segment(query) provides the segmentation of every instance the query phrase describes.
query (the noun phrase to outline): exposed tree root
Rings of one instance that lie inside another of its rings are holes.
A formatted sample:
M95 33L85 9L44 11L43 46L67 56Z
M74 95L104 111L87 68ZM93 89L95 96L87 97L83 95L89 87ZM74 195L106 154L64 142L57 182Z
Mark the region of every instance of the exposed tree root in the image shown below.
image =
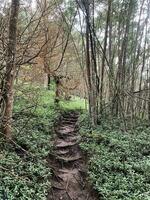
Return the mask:
M48 200L98 200L98 199L87 183L86 176L86 163L79 146L80 137L78 134L78 128L76 124L78 117L78 112L67 112L62 115L58 123L55 128L56 137L54 143L54 147L55 147L54 151L52 155L50 155L49 162L50 165L53 170L53 174L52 187L50 191L48 196Z

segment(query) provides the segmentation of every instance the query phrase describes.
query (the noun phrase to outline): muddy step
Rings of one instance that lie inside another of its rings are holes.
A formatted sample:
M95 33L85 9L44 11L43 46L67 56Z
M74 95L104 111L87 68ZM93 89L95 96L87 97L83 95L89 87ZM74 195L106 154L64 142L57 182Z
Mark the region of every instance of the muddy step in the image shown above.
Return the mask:
M63 169L59 169L59 172L62 174L72 174L73 175L78 174L78 169L74 168L76 169L72 169L62 168Z
M76 122L74 122L62 120L63 121L60 121L61 126L75 126L76 124Z
M57 132L55 133L62 134L68 134L74 132L76 130L73 128L62 128L64 129L60 129L54 130Z
M76 127L76 125L74 124L68 124L60 123L57 127L56 129L61 129L70 128L71 129Z
M71 142L67 142L63 140L58 140L55 145L57 149L58 148L62 148L74 146L79 143L78 142L78 141Z
M74 122L78 121L78 118L80 117L72 117L70 116L66 117L64 116L60 118L60 122L62 120L66 120L66 121L70 120L71 121L76 121Z
M52 188L54 188L60 190L65 190L65 186L59 182L57 181L52 181Z
M65 141L70 141L72 137L78 137L76 138L79 139L81 138L78 138L79 137L76 132L72 132L74 133L64 134L59 134L61 133L57 134L57 136L59 139L63 139Z
M59 126L57 126L57 129L61 128L62 129L67 127L68 128L75 128L77 126L74 124L59 124Z
M78 117L79 115L79 113L75 113L65 112L64 114L63 112L61 116L66 117Z
M78 181L80 177L80 173L79 175L78 169L74 168L76 169L72 169L62 168L63 169L59 169L59 176L58 174L59 179L64 180L62 181L67 182L68 178L71 180L69 181L73 180L73 182L76 178Z
M68 116L71 117L78 117L79 116L79 112L65 112L61 114L63 115L61 116L68 117Z
M78 117L61 117L60 120L72 121L76 121L74 122L78 121Z
M75 133L72 133L68 134L64 135L66 134L59 134L58 137L59 138L63 139L62 140L70 142L71 141L80 140L81 138L81 136L80 136Z
M73 131L74 130L79 130L79 126L75 125L76 124L71 125L67 124L62 124L61 126L57 126L59 127L55 130L69 130L69 129Z
M62 139L67 142L78 141L82 140L81 139L81 136L80 136L76 134L68 134L70 135L66 134L68 135L61 134L57 136L59 137L58 138Z
M74 132L78 133L78 130L74 128L67 128L63 127L65 128L59 128L56 130L55 131L56 134L67 134L74 133Z
M57 127L57 129L55 129L55 132L60 132L58 133L62 132L66 133L64 132L68 133L69 131L69 133L72 132L77 131L77 128L74 126L68 126L64 125L64 126Z
M78 120L78 118L71 118L73 117L69 118L71 117L66 118L64 117L59 121L63 120L67 122L77 122Z
M63 156L57 156L57 158L56 159L62 162L62 161L65 162L73 162L78 160L82 158L82 157L79 153L74 156L67 156L69 157Z
M65 149L63 150L58 150L55 152L58 156L63 155L65 155L71 152L70 151L69 149Z

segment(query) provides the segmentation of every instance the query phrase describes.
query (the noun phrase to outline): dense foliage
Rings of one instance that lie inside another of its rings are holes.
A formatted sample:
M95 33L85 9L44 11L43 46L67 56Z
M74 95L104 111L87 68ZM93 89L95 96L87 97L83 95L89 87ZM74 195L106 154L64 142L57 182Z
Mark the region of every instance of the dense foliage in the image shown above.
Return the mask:
M57 115L53 108L51 104L53 99L49 92L44 91L39 93L39 88L33 88L28 87L18 89L15 100L14 115L14 124L13 143L6 143L3 137L1 137L0 142L0 169L2 172L0 176L0 199L7 198L12 200L21 199L19 200L31 199L42 200L46 200L47 193L50 188L50 181L51 171L49 167L46 159L49 152L51 151L52 147L51 138L52 140L52 128L54 120Z
M90 159L88 164L89 166L89 175L90 179L94 186L100 196L100 199L111 200L149 200L150 198L150 133L149 135L150 129L147 125L147 123L138 126L132 131L128 131L128 133L123 132L119 130L120 124L116 125L119 120L115 120L112 124L108 121L102 122L101 126L97 127L98 128L90 132L87 122L87 118L82 118L81 121L82 129L81 133L82 133L84 139L81 146L84 150L88 152Z
M33 199L40 200L45 200L48 192L50 188L51 182L50 178L51 176L51 170L46 159L49 153L52 149L53 125L61 110L74 109L80 109L85 107L84 100L82 100L77 97L73 97L71 101L61 101L59 107L54 105L54 98L55 94L53 90L49 91L43 88L35 87L27 85L28 86L18 86L17 84L16 89L14 109L13 119L14 123L13 138L13 143L7 143L4 139L3 135L1 135L0 142L0 169L2 172L0 176L0 199L7 197L10 200L26 200L24 199L33 200Z

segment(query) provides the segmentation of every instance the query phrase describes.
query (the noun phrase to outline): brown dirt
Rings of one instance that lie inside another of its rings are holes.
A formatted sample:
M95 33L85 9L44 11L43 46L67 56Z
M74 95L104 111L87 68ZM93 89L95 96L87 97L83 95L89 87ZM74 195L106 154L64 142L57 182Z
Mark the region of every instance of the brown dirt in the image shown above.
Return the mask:
M86 178L86 170L87 172L86 165L86 160L84 155L83 155L79 146L80 138L78 131L77 122L79 114L74 111L65 113L63 113L58 123L55 128L56 138L55 136L54 146L55 148L53 154L49 158L49 164L53 171L52 183L52 187L50 191L48 196L48 200L98 200L95 194L89 185Z

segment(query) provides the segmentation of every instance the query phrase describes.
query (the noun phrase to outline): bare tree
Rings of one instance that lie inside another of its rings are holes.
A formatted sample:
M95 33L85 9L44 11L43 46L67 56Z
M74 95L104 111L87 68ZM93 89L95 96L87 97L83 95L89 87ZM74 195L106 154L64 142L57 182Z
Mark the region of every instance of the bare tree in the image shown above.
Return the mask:
M13 96L14 82L16 70L16 47L17 29L17 25L19 10L19 6L20 0L12 0L11 5L11 11L9 23L9 34L8 38L7 55L6 66L5 73L3 90L3 94L2 95L6 105L5 110L2 121L2 125L3 133L5 134L6 138L10 139L11 137L12 129L11 131L12 118L13 102L14 94Z

